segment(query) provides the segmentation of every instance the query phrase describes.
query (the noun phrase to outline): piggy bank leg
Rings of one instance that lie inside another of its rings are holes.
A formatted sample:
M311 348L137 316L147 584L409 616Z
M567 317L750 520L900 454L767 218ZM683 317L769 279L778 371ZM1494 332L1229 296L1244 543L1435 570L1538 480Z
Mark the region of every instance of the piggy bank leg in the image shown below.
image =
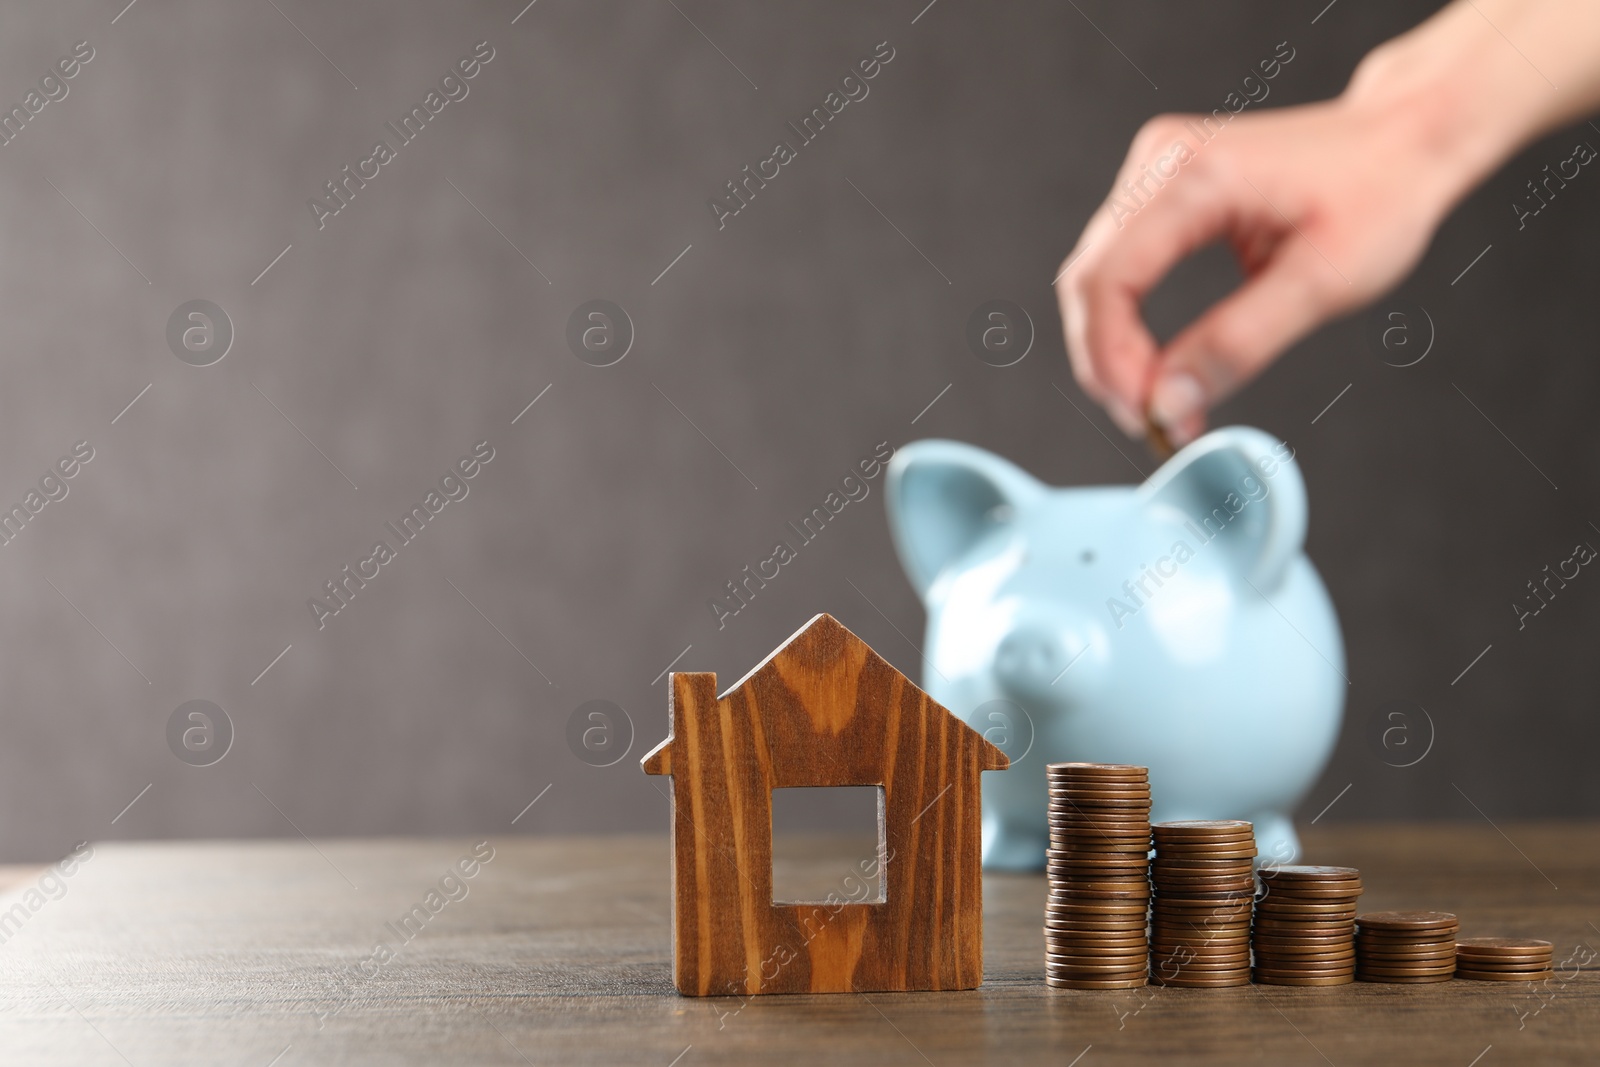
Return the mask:
M1258 851L1258 866L1270 866L1296 863L1301 855L1301 847L1292 822L1288 816L1277 812L1270 812L1259 815L1253 820Z
M1028 825L1013 812L997 810L1000 805L992 805L985 799L982 823L982 863L984 868L991 870L1036 871L1043 869L1048 841L1048 830L1036 824Z

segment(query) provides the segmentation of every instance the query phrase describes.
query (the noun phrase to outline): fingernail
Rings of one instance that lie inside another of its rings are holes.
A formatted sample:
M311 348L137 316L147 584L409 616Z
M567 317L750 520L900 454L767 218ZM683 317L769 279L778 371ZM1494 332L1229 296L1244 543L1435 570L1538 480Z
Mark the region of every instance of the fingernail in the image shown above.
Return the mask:
M1142 435L1144 428L1143 420L1117 398L1108 398L1105 406L1112 419L1125 434L1136 437Z
M1154 386L1151 399L1151 413L1153 418L1165 427L1175 427L1204 412L1205 402L1205 393L1198 379L1188 372L1178 371L1161 378Z

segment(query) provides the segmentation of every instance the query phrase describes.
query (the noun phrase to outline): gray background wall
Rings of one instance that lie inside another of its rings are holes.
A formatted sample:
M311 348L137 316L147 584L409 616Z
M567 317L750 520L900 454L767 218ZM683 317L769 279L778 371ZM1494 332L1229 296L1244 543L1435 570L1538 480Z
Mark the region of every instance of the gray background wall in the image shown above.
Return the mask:
M877 443L949 435L1005 453L1054 483L1125 482L1133 474L1066 370L1049 282L1142 120L1158 110L1211 109L1282 39L1298 56L1272 85L1272 106L1335 94L1364 50L1424 17L1431 5L1292 4L1006 3L759 4L538 1L452 4L206 2L77 0L9 6L0 15L0 100L12 105L79 39L96 56L0 155L0 497L12 502L81 438L96 457L0 556L0 858L46 858L81 838L658 830L666 803L635 762L665 731L665 666L740 675L815 610L830 610L913 675L922 612L890 552L878 484L721 631L705 603ZM1600 178L1586 172L1521 233L1508 206L1526 179L1599 131L1582 125L1530 149L1450 219L1403 295L1431 312L1436 348L1415 368L1386 367L1364 343L1364 315L1322 330L1218 416L1267 428L1297 446L1313 495L1310 549L1343 612L1353 684L1349 721L1335 761L1305 804L1308 819L1350 784L1326 818L1579 816L1600 813L1594 704L1600 578L1583 577L1519 633L1509 604L1538 571L1596 533L1594 301ZM496 457L429 529L319 633L307 600L482 438ZM719 233L704 202L885 39L896 57L825 133ZM483 39L496 56L455 102L319 232L305 203ZM981 364L961 336L973 307L997 296L1025 305L1039 330L1032 354L1007 370ZM604 370L580 363L563 341L568 314L593 297L623 304L638 329L628 358ZM227 358L205 369L180 363L165 343L167 316L192 297L220 303L237 329ZM627 759L596 769L568 750L568 715L591 698L626 708L636 733ZM225 708L237 737L221 763L192 768L168 751L167 718L192 698ZM1230 284L1233 268L1214 254L1188 265L1151 303L1169 329ZM1436 735L1428 757L1410 769L1372 742L1387 700L1426 708Z

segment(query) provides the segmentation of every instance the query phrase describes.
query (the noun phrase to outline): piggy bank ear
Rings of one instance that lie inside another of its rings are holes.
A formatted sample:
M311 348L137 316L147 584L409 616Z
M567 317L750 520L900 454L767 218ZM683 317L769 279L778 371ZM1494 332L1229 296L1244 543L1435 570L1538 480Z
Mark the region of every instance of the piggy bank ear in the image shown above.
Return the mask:
M890 530L898 555L914 587L924 598L942 570L988 532L1011 521L1016 510L1037 498L1045 488L1023 470L998 456L975 447L952 441L931 440L916 442L897 451L889 465L885 489Z
M1191 443L1155 472L1139 490L1152 502L1175 508L1188 520L1196 537L1221 547L1237 572L1264 593L1277 584L1303 546L1307 523L1307 499L1303 480L1290 447L1265 432L1247 427L1227 427L1211 432Z

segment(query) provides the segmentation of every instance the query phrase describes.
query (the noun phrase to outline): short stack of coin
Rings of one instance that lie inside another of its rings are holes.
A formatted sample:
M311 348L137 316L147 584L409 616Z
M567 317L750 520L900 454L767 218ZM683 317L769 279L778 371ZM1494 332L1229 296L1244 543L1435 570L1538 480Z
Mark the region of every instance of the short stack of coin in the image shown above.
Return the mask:
M1147 911L1149 899L1150 794L1147 768L1112 764L1062 763L1048 765L1050 848L1047 854L1047 897L1045 925L1047 985L1081 989L1119 989L1146 985L1148 970Z
M1448 912L1391 912L1366 913L1356 917L1357 979L1364 981L1413 984L1449 981L1454 976L1456 965L1456 939L1459 929L1458 917Z
M1536 981L1553 977L1553 944L1546 940L1497 938L1467 938L1456 942L1456 978L1495 981Z
M1354 981L1355 970L1354 925L1357 898L1363 890L1358 869L1348 867L1286 865L1261 868L1262 891L1255 904L1252 942L1255 956L1254 977L1258 983L1297 986L1345 985Z
M1164 986L1215 987L1247 984L1250 979L1250 926L1254 891L1253 862L1257 852L1251 823L1243 821L1193 821L1160 823L1153 826L1155 853L1152 869L1151 982Z

